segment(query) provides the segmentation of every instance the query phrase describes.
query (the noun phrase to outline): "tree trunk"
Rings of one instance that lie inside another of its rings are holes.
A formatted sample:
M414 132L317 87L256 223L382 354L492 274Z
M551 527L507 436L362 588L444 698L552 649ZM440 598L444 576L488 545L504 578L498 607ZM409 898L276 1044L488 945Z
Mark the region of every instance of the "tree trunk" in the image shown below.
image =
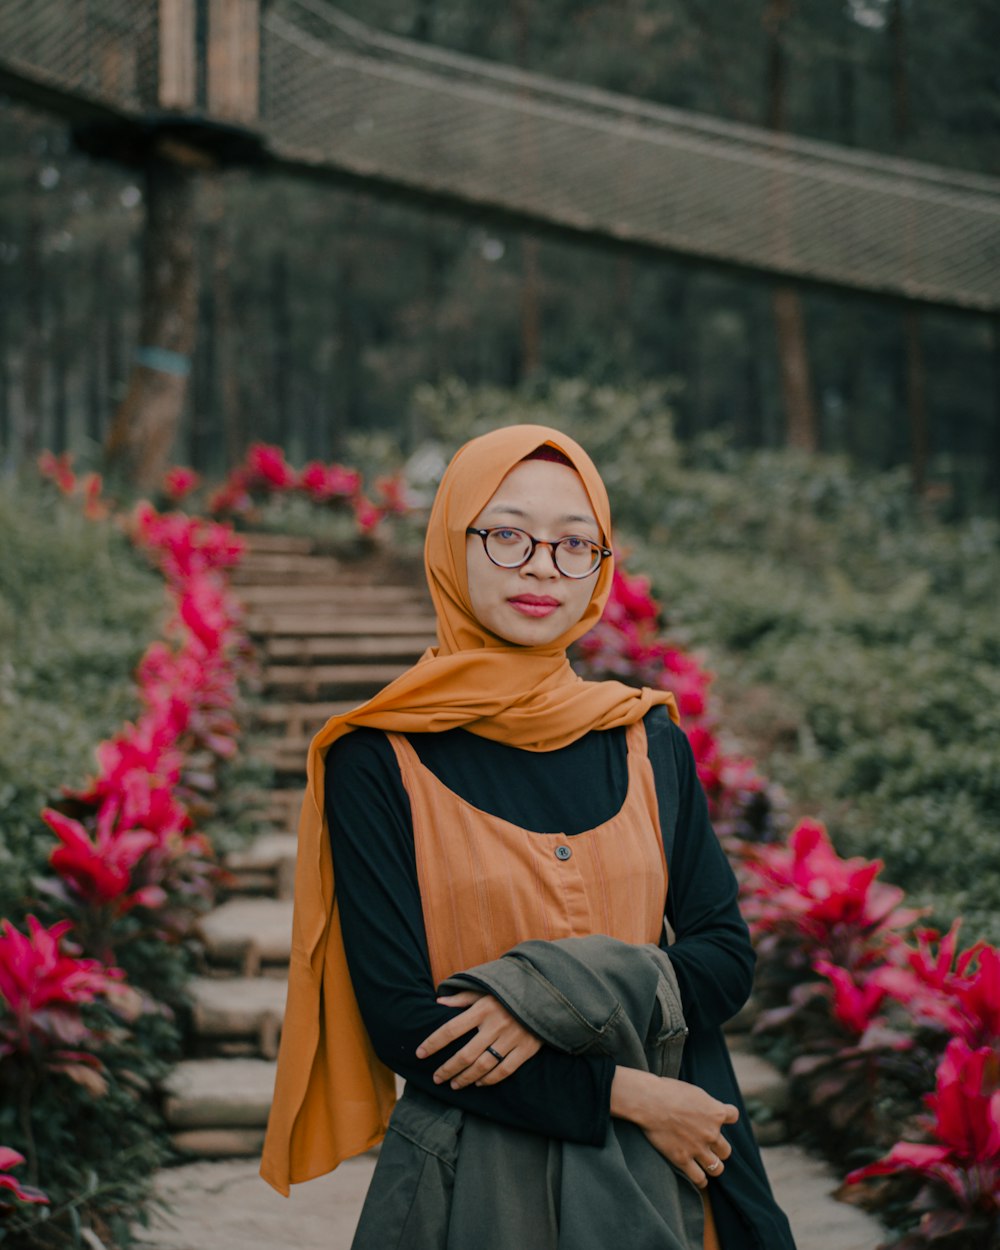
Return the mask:
M992 491L996 508L1000 514L1000 315L994 314L989 321L992 352L993 378L993 436L991 440L991 463L987 478L987 485Z
M100 316L99 307L112 295L108 289L108 270L105 246L101 242L94 250L91 261L92 304L88 346L86 351L87 389L85 430L88 440L96 445L102 440L103 412L107 397L107 321Z
M522 269L521 292L521 376L525 378L533 376L539 371L541 363L541 323L539 293L539 239L524 234L521 243Z
M239 462L245 453L247 440L241 410L234 332L234 301L230 274L233 261L233 252L222 187L214 187L213 210L217 225L212 263L212 274L214 321L212 330L217 366L216 391L220 407L224 441L224 462L228 467Z
M684 266L670 265L664 271L661 320L663 339L662 371L666 376L679 379L681 386L671 405L674 413L676 438L687 441L694 433L694 420L692 412L693 375L691 329L697 323L692 314L692 304L694 272Z
M411 38L430 43L434 38L435 13L436 0L417 0L417 10L414 20Z
M8 459L11 455L11 435L10 374L8 350L8 338L9 322L7 314L7 301L0 290L0 474L4 471Z
M919 495L926 490L930 440L928 407L926 393L926 373L921 338L921 316L917 306L909 305L904 310L905 404L907 408L910 439L910 462L912 485ZM902 0L891 0L886 31L891 43L892 109L893 134L897 150L905 150L910 127L909 87L907 66L905 17Z
M58 283L54 285L52 310L53 326L49 352L53 419L51 443L52 449L57 453L65 452L69 446L69 337L67 327L67 316L66 297L64 285Z
M837 115L838 119L837 127L839 142L852 147L857 141L856 132L857 114L855 65L854 61L855 23L848 4L845 0L838 15L839 35L838 58L836 72Z
M772 303L776 332L787 445L808 452L817 451L819 444L818 420L814 399L804 313L801 297L797 289L787 283L778 283L772 289ZM763 20L768 39L766 98L766 123L772 130L783 132L787 129L787 89L788 67L785 45L785 30L792 13L793 0L767 0Z
M539 286L540 280L540 243L536 237L524 234L521 238L521 289L520 293L521 315L521 378L531 377L539 371L541 362L541 322ZM529 51L529 16L527 0L514 0L513 16L518 65L527 66ZM533 146L523 151L521 158L537 166L537 154Z
M360 300L356 302L356 261L353 253L349 248L343 255L337 282L336 317L336 350L334 354L334 415L331 432L331 443L334 455L343 455L348 433L360 426L363 413L362 401L364 337L359 315ZM354 228L357 222L353 219L345 223L345 230Z
M270 274L270 304L272 319L273 421L271 427L271 435L281 446L286 446L291 426L291 383L293 364L291 345L291 319L288 290L288 263L286 253L279 251L272 255Z
M887 23L887 34L890 40L891 52L891 76L893 132L898 146L904 144L910 132L910 105L906 50L906 36L903 0L891 0Z
M905 353L906 361L906 386L908 401L911 444L911 471L913 487L918 494L923 494L927 485L927 471L929 455L929 425L926 398L926 374L921 333L921 319L919 310L911 304L904 309Z
M139 346L124 397L115 414L105 447L109 468L140 490L151 490L163 475L180 422L187 392L191 358L196 336L197 296L195 174L152 154L146 165L146 222L144 242Z
M44 314L45 297L42 246L44 229L41 203L37 186L33 184L29 192L29 209L24 251L25 327L23 357L23 403L20 426L15 441L13 463L30 462L39 451L43 420L45 335Z

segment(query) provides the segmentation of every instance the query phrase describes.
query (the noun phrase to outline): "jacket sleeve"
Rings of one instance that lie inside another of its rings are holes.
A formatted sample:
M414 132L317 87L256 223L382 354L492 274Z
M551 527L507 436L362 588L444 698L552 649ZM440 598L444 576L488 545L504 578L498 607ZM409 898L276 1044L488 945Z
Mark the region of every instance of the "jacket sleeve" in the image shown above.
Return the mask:
M356 731L337 742L326 755L327 807L341 922L349 970L364 1022L378 1057L405 1080L442 1101L515 1127L586 1145L603 1142L610 1118L610 1088L615 1064L605 1055L567 1055L547 1046L497 1086L456 1090L432 1083L433 1072L468 1039L462 1039L429 1059L417 1060L414 1050L429 1034L459 1012L439 1005L430 969L416 867L408 800L390 744L378 731Z
M609 1055L620 1065L671 1077L677 1075L687 1032L672 962L656 945L632 945L602 934L554 940L525 940L499 958L452 976L445 984L451 992L468 987L484 989L503 1003L524 1025L550 1045L569 1054L595 1053Z
M684 733L665 716L650 714L646 719L650 758L653 768L668 862L668 893L666 914L676 940L666 949L677 975L686 1019L692 1030L722 1025L742 1007L752 988L755 956L747 927L738 907L738 882L710 822L706 798L700 783L692 750Z

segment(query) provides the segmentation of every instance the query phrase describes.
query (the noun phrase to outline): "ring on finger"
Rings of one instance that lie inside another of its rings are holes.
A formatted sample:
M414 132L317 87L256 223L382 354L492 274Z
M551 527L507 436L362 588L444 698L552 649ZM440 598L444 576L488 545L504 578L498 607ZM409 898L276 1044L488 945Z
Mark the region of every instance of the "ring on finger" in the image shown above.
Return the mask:
M702 1165L705 1172L709 1174L713 1174L719 1170L722 1165L721 1159L716 1158L713 1163L706 1165Z
M485 1050L490 1054L500 1063L502 1063L506 1057L498 1052L494 1047L488 1045Z

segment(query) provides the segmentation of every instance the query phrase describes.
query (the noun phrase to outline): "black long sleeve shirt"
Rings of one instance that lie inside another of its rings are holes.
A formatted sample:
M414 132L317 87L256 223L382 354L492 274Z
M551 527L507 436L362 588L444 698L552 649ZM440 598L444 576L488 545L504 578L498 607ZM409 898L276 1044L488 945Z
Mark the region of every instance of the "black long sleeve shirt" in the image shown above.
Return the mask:
M377 1054L393 1071L441 1100L510 1125L564 1140L596 1144L604 1140L610 1113L610 1088L615 1066L610 1057L568 1056L546 1047L496 1087L459 1089L433 1083L432 1074L466 1039L422 1061L415 1056L417 1045L458 1011L436 1004L419 891L409 802L392 748L382 731L358 730L337 741L326 757L327 806L342 928L350 972L362 1015ZM420 759L443 784L479 809L529 830L574 835L609 821L624 803L628 782L625 731L617 729L590 733L568 746L549 752L529 752L458 730L408 735ZM718 1024L739 1008L748 991L752 957L736 904L735 880L711 827L687 739L659 709L646 719L668 734L674 767L668 789L660 789L661 826L693 879L684 889L683 908L676 907L682 884L672 870L668 913L679 939L670 947L689 1023Z

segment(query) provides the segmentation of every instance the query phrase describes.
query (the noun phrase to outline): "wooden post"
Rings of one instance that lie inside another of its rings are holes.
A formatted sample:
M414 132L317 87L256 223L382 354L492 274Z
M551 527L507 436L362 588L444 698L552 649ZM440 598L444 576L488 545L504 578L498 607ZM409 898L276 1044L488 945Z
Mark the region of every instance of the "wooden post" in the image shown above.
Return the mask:
M260 0L208 0L207 112L213 117L246 124L256 123L259 111Z
M816 452L819 446L819 424L814 397L804 309L800 292L789 284L779 280L772 288L772 303L777 338L782 396L788 446L807 452ZM785 46L786 28L792 17L794 0L766 0L762 22L768 39L766 118L771 130L783 133L787 130L788 96L788 54ZM772 207L779 225L785 220L786 190L779 179L777 204Z
M153 490L165 470L183 410L196 331L197 279L195 248L195 172L150 153L146 170L146 224L143 261L143 282L140 340L126 393L115 414L105 445L108 467L140 490Z
M193 108L196 103L197 78L195 60L195 0L159 0L158 104L161 108L182 110Z

